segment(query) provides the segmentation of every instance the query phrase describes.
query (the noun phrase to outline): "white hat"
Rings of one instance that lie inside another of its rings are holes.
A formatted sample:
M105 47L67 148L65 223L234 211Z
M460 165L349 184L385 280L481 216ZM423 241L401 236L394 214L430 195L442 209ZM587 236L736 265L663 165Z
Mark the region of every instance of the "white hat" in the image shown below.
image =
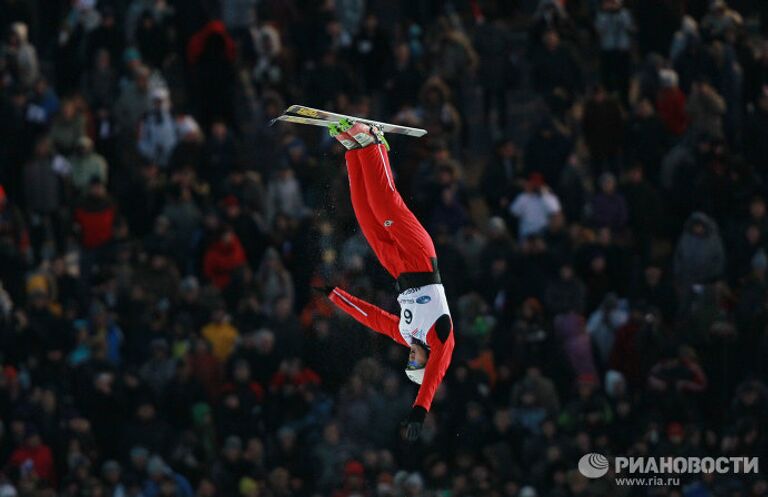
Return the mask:
M22 42L26 42L28 39L28 27L25 23L21 22L16 22L11 25L11 30Z
M679 79L677 74L674 70L665 68L660 70L659 71L659 79L662 87L670 88L678 86Z
M530 486L526 486L522 488L521 488L518 494L518 497L537 497L538 493L537 495L536 489Z
M416 384L421 385L423 381L425 371L424 367L417 369L406 369L405 372L409 379Z
M15 497L18 495L15 487L7 483L0 485L0 497Z
M166 100L170 97L169 92L167 88L163 87L158 87L153 90L151 94L151 98L155 100Z
M424 484L424 480L418 472L414 472L407 477L403 482L404 486L409 487L415 487L423 490Z
M200 134L200 128L198 124L193 117L188 115L185 115L177 118L177 125L178 131L180 136L184 137L190 134Z

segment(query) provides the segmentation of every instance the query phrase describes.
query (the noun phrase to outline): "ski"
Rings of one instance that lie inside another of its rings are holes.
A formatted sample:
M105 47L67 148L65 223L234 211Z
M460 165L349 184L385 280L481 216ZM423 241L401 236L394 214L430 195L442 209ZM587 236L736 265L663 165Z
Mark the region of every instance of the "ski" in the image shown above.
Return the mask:
M330 112L300 105L292 105L280 116L272 120L270 126L279 121L327 127L331 123L337 123L344 118L354 121L366 123L379 126L385 133L403 134L408 136L419 137L426 135L427 131L423 129L381 122L363 118Z

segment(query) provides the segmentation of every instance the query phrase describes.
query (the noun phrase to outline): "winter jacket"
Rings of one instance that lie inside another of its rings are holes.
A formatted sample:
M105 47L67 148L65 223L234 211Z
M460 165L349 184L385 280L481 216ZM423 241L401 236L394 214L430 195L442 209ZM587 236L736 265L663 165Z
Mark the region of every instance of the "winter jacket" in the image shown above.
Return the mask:
M71 160L72 169L71 180L74 187L81 193L85 192L91 180L95 177L99 179L102 183L106 183L108 179L108 166L104 157L94 152L90 152L82 155L75 155Z
M561 208L558 198L547 190L542 192L524 192L518 195L510 207L510 213L519 218L519 237L521 240L540 232L547 226L550 215L560 212Z
M686 111L686 95L677 87L663 89L659 92L656 103L657 112L667 131L676 136L682 135L688 127L689 120Z
M220 361L226 361L229 357L234 349L239 335L237 329L227 322L220 323L212 322L203 327L201 333L204 338L211 344L213 351L213 355Z
M94 249L102 246L112 239L113 229L116 213L115 207L108 198L100 198L88 197L74 210L74 218L80 227L81 231L81 242L84 248L89 249Z
M711 282L723 274L726 262L724 249L717 225L713 219L700 212L694 212L685 223L684 231L678 243L675 254L674 269L676 280L683 285L699 284ZM702 223L706 229L701 237L692 232L692 227L697 223Z
M218 241L212 244L206 251L204 258L204 265L203 272L212 282L218 289L223 289L229 285L234 270L246 264L246 257L245 252L238 238L233 234L231 240L227 242L223 241Z
M693 91L688 100L686 106L686 110L691 119L691 124L692 128L695 132L704 133L714 137L723 137L723 117L727 111L726 102L723 97L713 91L709 93Z
M57 210L60 206L60 180L58 174L54 171L52 158L43 158L34 161L25 166L23 170L23 180L25 200L27 210L37 214L50 214Z
M145 159L153 162L164 168L167 165L178 140L177 126L170 111L165 110L157 112L150 112L142 120L138 145L138 150Z
M77 147L81 138L86 135L86 122L83 116L77 115L71 119L60 118L55 120L50 131L50 137L58 152L68 157L73 154Z
M8 462L11 467L20 468L30 462L34 473L40 478L47 481L55 484L56 479L54 462L51 449L47 446L42 444L37 447L20 447L13 452Z
M554 327L557 338L563 349L576 376L584 374L596 375L597 371L594 360L590 338L585 329L584 317L572 312L556 316L554 322Z
M591 220L595 227L600 228L609 228L614 231L618 231L622 229L626 226L628 219L627 205L622 195L618 194L605 194L601 192L595 195L591 200L589 206Z
M602 11L597 14L595 22L595 28L600 39L600 43L602 51L630 51L632 42L632 33L634 29L634 22L631 14L629 10L623 8L616 11Z

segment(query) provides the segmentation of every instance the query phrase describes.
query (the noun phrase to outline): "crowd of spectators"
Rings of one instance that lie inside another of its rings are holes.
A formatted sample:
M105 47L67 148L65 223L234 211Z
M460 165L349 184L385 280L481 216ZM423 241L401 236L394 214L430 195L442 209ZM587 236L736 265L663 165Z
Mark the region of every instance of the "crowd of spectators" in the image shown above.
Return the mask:
M589 481L575 468L584 453L645 456L756 456L768 461L768 2L761 0L224 0L0 0L0 497L586 497L609 496L756 497L768 495L767 473L680 475L680 486L616 487L611 476ZM351 213L342 147L317 127L268 124L289 102L427 128L425 139L389 137L399 189L434 238L457 332L454 359L417 443L405 443L398 432L416 394L404 375L405 351L337 312L313 287L337 285L393 311L396 304L393 282L375 261Z

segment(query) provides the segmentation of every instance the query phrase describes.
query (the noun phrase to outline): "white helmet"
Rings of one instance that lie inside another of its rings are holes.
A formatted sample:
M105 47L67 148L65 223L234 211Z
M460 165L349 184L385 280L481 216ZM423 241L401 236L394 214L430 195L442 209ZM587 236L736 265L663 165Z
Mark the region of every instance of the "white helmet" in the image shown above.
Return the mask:
M405 369L405 372L408 378L413 382L419 385L421 385L424 379L425 367L417 369Z

